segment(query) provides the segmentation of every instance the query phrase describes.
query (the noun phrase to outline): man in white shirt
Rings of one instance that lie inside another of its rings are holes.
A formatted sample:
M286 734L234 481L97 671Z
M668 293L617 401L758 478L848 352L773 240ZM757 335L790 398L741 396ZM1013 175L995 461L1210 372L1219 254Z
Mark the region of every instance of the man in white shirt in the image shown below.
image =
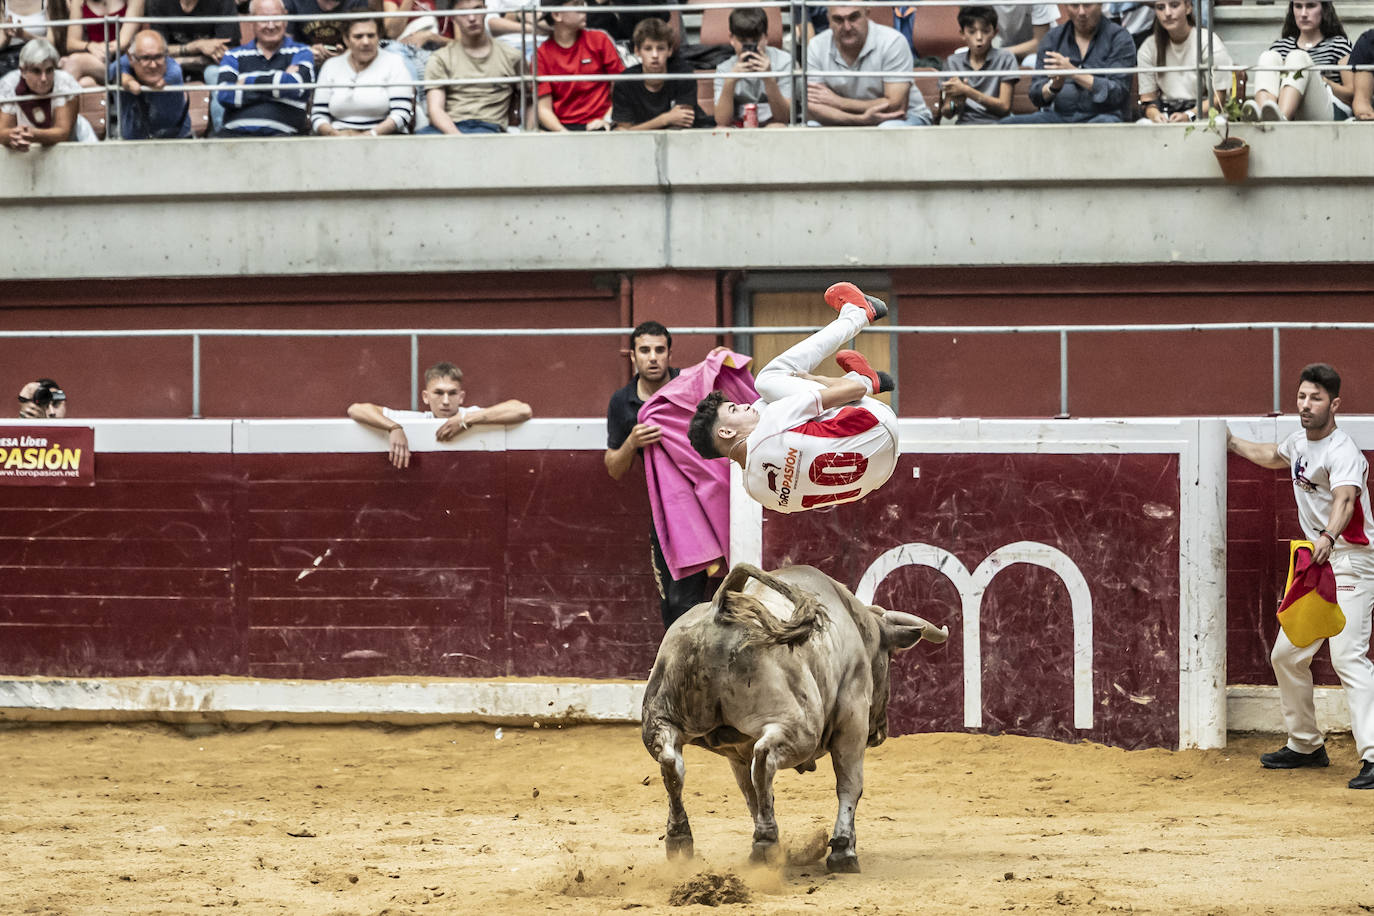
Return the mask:
M347 415L359 423L387 433L390 446L389 459L396 468L407 468L410 460L410 447L402 424L406 421L437 418L446 420L435 430L436 441L450 441L473 426L481 424L514 425L530 419L532 412L529 404L516 400L507 400L488 408L463 405L465 393L462 387L463 372L452 363L440 362L425 372L425 386L420 395L421 400L429 409L425 411L398 410L366 402L354 403L348 408Z
M1352 789L1374 789L1374 664L1368 656L1374 595L1374 549L1369 540L1374 521L1368 490L1368 464L1361 450L1345 432L1336 428L1341 379L1332 367L1317 362L1302 369L1297 402L1302 427L1278 444L1249 442L1228 433L1228 449L1264 468L1290 469L1300 522L1305 538L1314 543L1313 558L1317 565L1329 561L1335 575L1337 603L1346 619L1344 630L1328 639L1331 662L1341 680L1349 707L1353 737L1361 757L1362 770L1347 784ZM1328 766L1329 760L1315 711L1311 662L1324 640L1318 639L1306 647L1296 647L1280 628L1271 653L1288 740L1283 749L1260 756L1264 768L1287 769Z
M871 22L863 7L830 6L827 13L831 28L807 43L807 65L810 73L836 72L843 75L809 77L807 89L807 116L809 125L852 126L918 126L932 124L933 117L920 92L914 88L912 79L913 57L910 44L895 29Z
M764 506L786 514L855 501L881 486L891 475L897 463L899 438L895 413L870 395L892 390L892 380L886 373L876 372L857 351L836 348L888 312L884 302L865 295L852 283L837 283L825 293L826 302L840 313L835 321L776 357L759 373L755 385L762 398L750 406L727 401L721 392L713 392L699 403L689 428L689 442L705 458L728 457L744 469L744 486L751 497ZM846 374L840 379L812 374L819 364L833 355Z

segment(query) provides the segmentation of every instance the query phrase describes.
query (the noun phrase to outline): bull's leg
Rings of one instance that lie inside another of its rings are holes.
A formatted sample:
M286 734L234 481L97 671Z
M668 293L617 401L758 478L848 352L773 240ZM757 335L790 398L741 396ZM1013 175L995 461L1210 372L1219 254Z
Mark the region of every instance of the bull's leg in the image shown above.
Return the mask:
M738 786L744 796L751 818L756 818L758 810L758 800L752 780L750 764L747 760L732 757L728 758Z
M669 812L665 841L667 854L670 859L679 856L692 859L694 852L693 840L688 818L682 799L685 777L685 765L682 753L683 745L683 734L678 728L666 723L661 723L656 733L655 746L656 756L659 762L663 781L668 794Z
M754 748L750 774L757 806L754 815L755 828L751 861L779 864L781 860L781 850L778 844L778 832L774 809L773 782L780 759L790 759L789 748L784 727L778 724L771 724L765 727Z
M831 755L836 778L836 788L838 800L838 811L830 846L831 851L826 860L827 872L860 872L856 845L855 812L863 790L863 760L867 742L866 709L865 716L850 715L837 728L831 744Z

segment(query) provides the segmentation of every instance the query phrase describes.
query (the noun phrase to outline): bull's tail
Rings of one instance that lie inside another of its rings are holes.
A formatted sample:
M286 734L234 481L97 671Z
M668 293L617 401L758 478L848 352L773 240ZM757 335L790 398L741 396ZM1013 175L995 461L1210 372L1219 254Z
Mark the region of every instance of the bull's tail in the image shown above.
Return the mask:
M819 600L811 593L748 564L741 563L733 567L713 598L716 624L741 628L748 643L785 645L791 647L804 643L823 626L825 620ZM789 620L781 620L760 601L742 592L750 577L757 580L789 601L794 608Z

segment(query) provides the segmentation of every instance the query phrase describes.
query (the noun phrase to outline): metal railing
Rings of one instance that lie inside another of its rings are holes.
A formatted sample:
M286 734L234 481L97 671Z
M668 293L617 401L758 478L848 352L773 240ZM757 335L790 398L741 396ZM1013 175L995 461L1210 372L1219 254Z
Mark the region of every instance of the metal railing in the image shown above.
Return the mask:
M545 337L628 336L632 328L615 327L607 328L507 328L501 329L445 328L373 329L160 329L0 331L0 339L188 338L191 345L192 418L201 417L201 342L203 338L262 337L279 338L408 338L410 348L411 409L419 408L419 342L421 337ZM1070 417L1068 336L1113 333L1186 333L1232 331L1269 331L1271 335L1273 412L1281 414L1281 331L1374 331L1374 322L1286 322L1237 322L1089 325L1085 324L1009 325L896 325L865 328L865 334L904 335L1057 335L1059 343L1060 417ZM818 329L810 325L750 326L692 326L672 328L676 335L733 335L810 334Z

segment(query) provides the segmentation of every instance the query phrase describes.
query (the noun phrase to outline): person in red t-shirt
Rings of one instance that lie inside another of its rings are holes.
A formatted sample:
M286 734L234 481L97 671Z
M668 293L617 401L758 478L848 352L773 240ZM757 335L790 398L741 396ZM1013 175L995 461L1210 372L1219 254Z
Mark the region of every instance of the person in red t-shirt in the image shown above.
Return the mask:
M542 76L588 74L620 74L624 67L613 41L605 32L585 29L586 13L554 10L549 13L553 23L552 37L540 45L536 55L537 75ZM562 82L540 82L538 86L538 122L543 129L551 131L611 130L612 84L608 81L566 81ZM581 4L583 0L564 0L564 2Z

